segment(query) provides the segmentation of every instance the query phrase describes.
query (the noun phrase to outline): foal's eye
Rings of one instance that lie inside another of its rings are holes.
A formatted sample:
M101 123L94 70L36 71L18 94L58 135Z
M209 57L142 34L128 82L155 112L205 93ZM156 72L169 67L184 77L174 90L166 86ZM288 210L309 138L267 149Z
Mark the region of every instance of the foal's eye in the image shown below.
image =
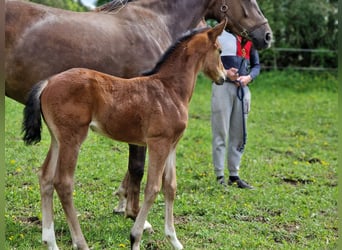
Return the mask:
M218 50L219 54L221 54L222 53L222 49L220 47Z

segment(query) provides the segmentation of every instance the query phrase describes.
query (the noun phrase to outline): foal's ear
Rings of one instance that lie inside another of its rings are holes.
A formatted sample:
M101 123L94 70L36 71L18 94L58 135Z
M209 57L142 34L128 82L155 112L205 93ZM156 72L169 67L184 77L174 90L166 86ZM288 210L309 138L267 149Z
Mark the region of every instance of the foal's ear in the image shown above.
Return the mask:
M211 41L215 42L217 38L223 31L227 23L227 19L226 18L223 20L218 24L210 30L208 31L208 35L211 40Z

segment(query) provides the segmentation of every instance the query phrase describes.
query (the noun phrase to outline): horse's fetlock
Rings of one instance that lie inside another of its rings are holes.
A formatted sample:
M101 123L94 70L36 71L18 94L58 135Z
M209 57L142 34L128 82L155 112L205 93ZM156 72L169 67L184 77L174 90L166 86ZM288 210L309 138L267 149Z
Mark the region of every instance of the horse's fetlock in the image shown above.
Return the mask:
M135 238L136 240L135 235L134 237L132 233L131 232L130 237L131 249L132 249L135 242Z

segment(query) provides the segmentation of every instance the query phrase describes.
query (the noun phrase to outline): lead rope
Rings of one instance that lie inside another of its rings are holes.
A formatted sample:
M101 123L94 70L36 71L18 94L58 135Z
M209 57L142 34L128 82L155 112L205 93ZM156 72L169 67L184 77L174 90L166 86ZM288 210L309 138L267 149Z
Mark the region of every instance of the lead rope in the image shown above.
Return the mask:
M247 137L246 122L244 108L244 88L242 85L241 81L236 81L239 85L237 89L237 96L241 103L242 109L241 107L242 113L242 126L243 130L242 132L243 136L243 140L242 144L238 147L238 151L243 152L246 144Z
M241 101L242 119L242 126L243 132L242 130L243 137L243 141L241 145L237 148L238 151L242 153L244 150L246 144L247 136L246 122L244 108L244 97L245 93L244 92L244 88L241 82L242 81L236 80L239 86L237 88L237 96L240 101ZM242 66L245 60L245 58L243 58L240 65L238 72L240 72Z

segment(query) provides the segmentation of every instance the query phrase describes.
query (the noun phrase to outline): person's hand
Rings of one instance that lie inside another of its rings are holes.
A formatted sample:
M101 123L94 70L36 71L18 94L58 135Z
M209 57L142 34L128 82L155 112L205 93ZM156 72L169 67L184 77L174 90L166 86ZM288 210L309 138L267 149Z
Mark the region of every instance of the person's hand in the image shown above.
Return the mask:
M227 77L231 80L229 81L233 81L233 82L237 80L239 76L238 71L238 69L231 67L233 68L228 68L230 69L226 70L227 74Z
M236 78L238 79L235 79L239 82L235 83L238 85L236 86L240 86L240 84L243 86L245 86L252 81L252 77L249 75L245 75L247 76L240 76Z

